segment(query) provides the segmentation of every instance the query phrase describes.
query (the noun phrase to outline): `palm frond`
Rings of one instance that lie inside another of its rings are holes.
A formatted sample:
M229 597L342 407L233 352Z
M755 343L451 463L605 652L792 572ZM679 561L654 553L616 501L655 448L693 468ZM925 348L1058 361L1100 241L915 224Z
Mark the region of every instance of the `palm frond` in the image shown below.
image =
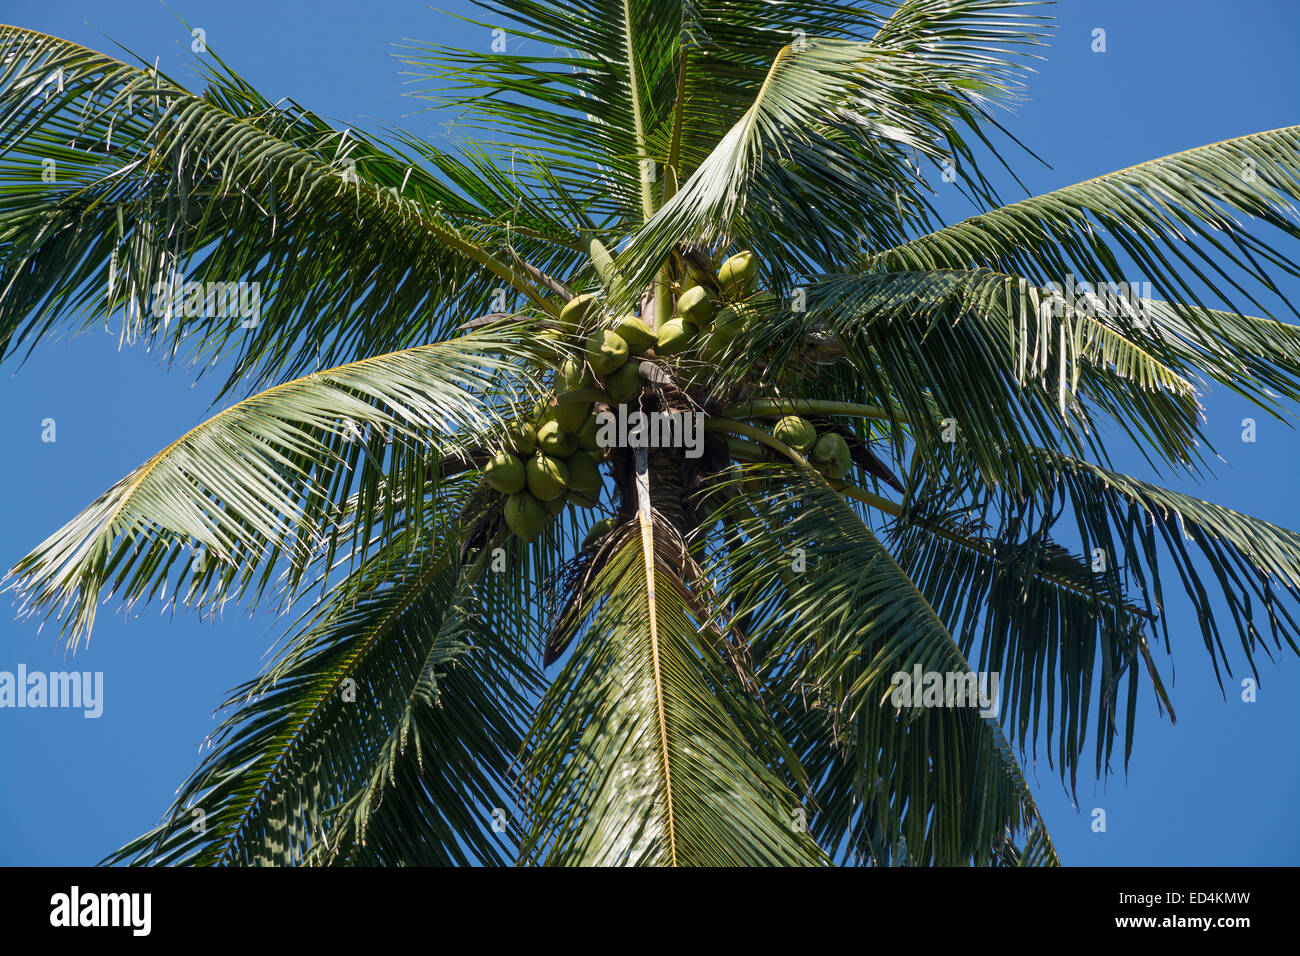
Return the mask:
M1080 765L1095 701L1095 719L1091 720L1098 773L1109 766L1116 737L1123 735L1125 762L1131 750L1136 726L1138 696L1144 670L1159 704L1173 716L1172 702L1150 652L1146 630L1155 616L1122 593L1122 569L1110 561L1094 570L1092 559L1073 554L1038 528L1025 529L1023 541L955 518L933 519L914 511L894 529L899 562L947 626L967 658L979 661L980 670L999 673L1006 724L1018 731L1020 742L1045 740L1058 755L1063 773Z
M0 297L0 356L33 346L80 310L92 321L123 310L122 340L141 339L172 357L185 353L202 368L235 358L228 389L244 378L256 387L306 370L434 340L501 286L524 303L541 304L531 282L502 260L507 242L542 268L575 259L562 227L543 220L535 205L521 212L517 197L477 178L482 169L439 154L433 170L352 130L337 130L294 103L271 104L210 53L205 58L209 88L194 95L154 68L132 66L74 44L16 27L1 27L0 37ZM198 299L173 294L179 282L199 284ZM244 296L231 305L229 290Z
M1235 295L1268 318L1275 316L1242 282L1256 283L1282 300L1282 307L1297 315L1276 284L1273 272L1300 277L1300 265L1258 235L1258 224L1245 225L1235 214L1242 214L1290 239L1300 238L1300 217L1294 204L1300 192L1300 125L1244 136L1181 152L991 210L871 257L873 266L897 271L983 267L1025 277L1036 284L1080 282L1131 283L1137 278L1125 275L1115 247L1132 258L1161 299L1204 307L1196 282L1200 281L1234 313L1243 311L1232 301ZM1213 326L1185 305L1178 313L1214 340Z
M979 119L973 105L1002 91L1001 68L991 67L993 60L928 61L905 47L848 40L803 37L779 49L753 102L649 223L635 235L624 257L631 286L639 287L649 280L652 267L677 245L739 243L759 251L775 273L783 277L813 268L815 263L846 262L845 246L855 239L869 248L887 247L931 221L914 155L941 163L968 153L959 129L976 127ZM1033 42L1033 31L999 37L1010 42Z
M1033 796L997 720L969 706L921 706L899 709L890 700L897 674L975 675L948 629L905 572L855 512L820 479L800 468L749 465L744 471L772 479L766 494L733 500L728 510L745 542L729 554L726 594L749 622L759 670L771 686L779 687L788 717L784 725L813 783L812 796L820 810L812 828L821 843L847 858L870 850L861 836L880 832L903 836L908 860L942 865L987 864L1002 850L1007 834L1032 829L1040 820ZM801 549L805 567L790 570L795 547Z
M828 275L811 285L805 328L821 327L835 335L862 378L868 402L884 405L896 402L927 462L939 468L954 444L941 425L950 418L969 455L991 474L1007 459L1000 449L1054 444L1104 457L1098 427L1112 423L1174 465L1189 466L1199 459L1202 436L1197 373L1187 350L1163 346L1163 340L1142 334L1121 312L1087 310L1015 276L980 269Z
M652 530L631 522L589 592L599 607L587 616L573 656L548 693L530 736L526 772L533 784L529 806L533 829L524 843L524 858L549 864L806 865L819 863L822 854L799 825L800 815L794 796L759 755L754 732L766 723L727 669L695 615L680 571L683 544L660 518ZM648 568L643 543L652 550Z
M1073 676L1056 690L1063 699L1054 748L1060 771L1076 778L1076 761L1087 735L1086 698L1096 689L1103 700L1127 677L1124 760L1131 754L1138 656L1148 670L1155 671L1147 649L1162 639L1168 653L1173 651L1167 622L1169 562L1197 620L1203 642L1222 685L1221 669L1232 675L1231 657L1223 639L1225 630L1236 631L1244 659L1258 680L1257 655L1284 643L1299 654L1294 603L1300 595L1300 535L1257 518L1050 450L1034 449L1034 463L1001 487L989 486L958 465L943 477L921 480L909 502L922 523L930 515L990 524L997 539L1026 535L1074 541L1091 564L1099 561L1106 570L1093 580L1103 594L1127 593L1133 634L1114 646L1125 653L1100 655L1102 674L1095 684L1086 660L1061 657L1061 665ZM1012 679L1021 685L1012 707L1020 745L1036 737L1043 694L1029 695L1047 650L1036 636L1011 641L1011 631L1001 631L979 646L981 667L1017 660ZM1110 728L1096 743L1098 776L1108 770Z
M170 581L173 600L213 608L255 585L260 592L281 557L290 564L290 590L337 528L343 505L355 491L362 495L364 518L351 531L363 543L393 509L378 497L381 491L413 501L433 491L436 473L429 469L430 452L452 456L464 451L465 439L493 426L498 414L488 391L500 387L494 377L504 373L525 384L529 379L510 359L531 352L502 333L479 333L454 340L379 356L284 383L231 406L191 430L104 492L93 504L14 565L11 586L24 596L23 613L66 616L62 631L73 646L90 632L104 586L126 605L165 594Z
M460 518L475 482L465 477L454 482L423 524L405 531L334 587L292 629L283 650L262 675L237 689L223 706L229 711L213 737L215 747L183 788L164 822L117 852L108 862L202 865L434 865L510 862L515 846L503 809L512 805L508 774L522 738L522 716L539 693L538 679L514 640L503 640L502 617L522 602L507 591L523 580L513 574L478 576L488 552L463 565L458 557Z

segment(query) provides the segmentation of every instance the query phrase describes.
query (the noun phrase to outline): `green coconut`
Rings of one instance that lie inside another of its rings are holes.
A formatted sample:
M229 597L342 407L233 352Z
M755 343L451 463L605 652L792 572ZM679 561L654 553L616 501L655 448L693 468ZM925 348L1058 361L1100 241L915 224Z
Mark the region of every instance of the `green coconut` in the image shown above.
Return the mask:
M622 404L632 401L641 391L641 382L639 372L639 363L630 361L605 377L603 384L612 404Z
M585 549L591 546L610 533L615 527L617 523L615 518L611 517L606 517L595 522L588 531L583 540L582 548Z
M492 457L483 469L483 476L489 485L498 491L507 494L515 494L522 491L526 482L526 475L524 463L520 458L508 451L501 451Z
M581 450L574 453L565 463L568 470L568 478L565 486L571 491L590 493L599 491L604 483L596 459L589 453Z
M565 496L561 495L542 503L551 517L557 517L564 508L566 503Z
M715 309L714 304L706 289L701 286L696 286L681 295L677 303L677 313L680 318L697 326L704 326L713 318Z
M656 349L656 355L667 356L679 353L687 349L690 345L698 330L696 326L679 318L674 318L666 322L659 328Z
M827 463L840 458L849 458L849 452L847 444L842 436L833 431L824 433L816 440L812 453L813 460L819 463Z
M742 306L732 305L726 305L718 312L712 326L712 333L726 343L739 337L747 332L750 326L751 312Z
M510 449L517 454L524 456L532 454L536 449L536 434L534 424L524 421L516 421L507 427L507 442Z
M837 481L844 478L849 473L851 466L851 462L844 462L836 461L829 464L819 466L818 470L825 477L833 481Z
M796 416L787 416L780 419L774 427L772 432L775 438L800 452L805 452L817 442L817 434L815 428L803 418Z
M577 448L576 436L565 430L559 421L552 419L545 421L537 430L537 443L541 454L559 458L564 458L573 453Z
M599 505L600 491L591 492L569 491L566 497L568 502L580 507L588 509L596 509Z
M562 325L569 331L573 333L580 331L582 327L599 309L599 301L592 293L578 296L571 300L562 308L559 319Z
M559 496L565 492L568 478L568 471L564 462L540 452L526 462L526 479L529 492L541 501L546 501Z
M656 344L656 335L643 320L633 315L627 315L621 319L613 331L626 342L631 352L636 353L643 352Z
M851 456L847 443L840 434L829 432L817 439L812 451L812 460L818 471L828 478L841 479L847 475L851 466Z
M601 447L597 440L599 425L597 417L593 413L583 424L577 435L578 444L581 449L588 451L600 451Z
M748 293L758 275L759 263L757 258L751 251L747 250L730 257L724 261L719 269L718 276L719 283L726 292L733 297L740 297Z
M766 292L758 292L742 302L733 303L720 308L712 324L712 329L729 341L737 339L750 333L761 320L762 313L777 306L776 296Z
M573 391L589 387L593 384L594 379L582 358L569 357L561 365L557 371L557 383L560 391Z
M720 367L725 359L730 340L725 339L716 334L711 328L708 332L702 333L695 343L701 360L708 366Z
M526 542L535 541L545 527L549 518L546 508L537 498L526 492L511 495L506 501L504 515L507 527L520 538Z
M554 421L560 425L562 431L574 436L582 427L592 407L592 402L562 402L556 405L553 415Z
M602 378L608 373L613 371L625 362L629 353L627 342L620 336L609 330L599 330L589 337L586 344L587 360L594 372Z

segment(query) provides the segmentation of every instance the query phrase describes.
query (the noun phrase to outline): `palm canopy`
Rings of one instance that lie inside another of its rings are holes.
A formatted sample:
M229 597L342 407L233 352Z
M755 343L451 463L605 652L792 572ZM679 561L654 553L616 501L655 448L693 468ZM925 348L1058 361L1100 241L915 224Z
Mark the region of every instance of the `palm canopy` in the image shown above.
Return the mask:
M1282 247L1296 239L1300 128L1277 129L1191 150L1005 205L976 161L990 153L991 107L1012 97L1047 28L1040 5L979 0L909 0L896 4L501 0L482 7L537 54L416 48L406 54L432 99L508 141L445 151L411 136L334 129L297 103L270 103L211 54L200 94L158 72L17 27L0 30L0 356L22 355L78 315L121 314L123 338L225 370L227 407L126 476L10 571L27 613L59 616L72 646L89 633L101 597L171 600L206 609L271 601L291 620L274 664L232 694L212 749L161 824L110 858L143 863L1053 864L1058 861L1016 756L1044 741L1063 779L1129 759L1142 683L1173 713L1155 658L1170 601L1186 594L1215 670L1295 642L1300 542L1295 532L1113 470L1103 434L1115 426L1161 470L1196 475L1203 469L1202 391L1217 382L1280 417L1300 395L1300 338L1278 284L1300 273ZM997 672L1006 709L895 705L895 674ZM592 440L597 413L616 409L704 416L696 450ZM177 308L159 281L175 273L194 283L257 283L261 309L252 327L221 310ZM923 165L948 163L983 214L944 226L930 203ZM1137 264L1155 296L1072 298L1067 283L1124 283L1126 260Z

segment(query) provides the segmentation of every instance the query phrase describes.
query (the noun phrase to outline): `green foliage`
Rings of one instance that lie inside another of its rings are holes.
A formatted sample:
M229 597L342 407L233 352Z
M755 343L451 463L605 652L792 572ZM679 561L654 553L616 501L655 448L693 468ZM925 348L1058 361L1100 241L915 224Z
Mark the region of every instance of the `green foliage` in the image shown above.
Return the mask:
M212 748L165 820L108 862L228 864L1059 864L1017 759L1041 746L1072 789L1090 750L1098 778L1131 755L1142 680L1173 718L1155 651L1172 652L1166 610L1185 593L1216 674L1297 643L1300 535L1111 468L1106 435L1134 442L1158 469L1195 478L1214 460L1201 424L1203 386L1216 382L1280 418L1300 399L1300 340L1284 290L1300 271L1283 247L1300 237L1300 126L1238 137L1003 206L979 166L993 105L1013 99L1045 28L1039 5L988 0L904 0L896 4L747 0L490 0L481 6L513 38L506 53L413 46L405 54L432 100L493 135L442 149L409 134L339 130L292 101L269 102L209 51L198 94L166 76L26 29L0 26L0 359L19 356L61 331L119 315L123 339L228 371L225 407L122 479L9 572L27 613L59 616L75 649L105 596L212 610L229 601L302 608L266 673L232 691ZM700 454L597 447L595 412L611 406L707 413ZM894 705L892 679L914 670L1000 673L1002 712ZM155 285L175 272L190 282L258 283L260 317L172 309ZM922 164L960 166L962 189L986 211L951 226L936 222ZM1160 296L1080 302L1062 294L1067 282L1123 283L1126 256Z

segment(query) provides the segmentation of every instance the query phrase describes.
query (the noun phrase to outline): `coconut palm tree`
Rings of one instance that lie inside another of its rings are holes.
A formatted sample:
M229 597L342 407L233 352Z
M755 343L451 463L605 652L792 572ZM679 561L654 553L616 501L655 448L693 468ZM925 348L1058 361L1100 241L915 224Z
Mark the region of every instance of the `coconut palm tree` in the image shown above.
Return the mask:
M1049 27L1036 5L978 0L907 0L893 5L761 0L495 0L482 4L505 49L411 48L406 57L436 105L455 109L468 139L449 151L410 135L336 129L294 102L270 103L209 51L199 58L206 88L192 93L147 62L136 66L27 29L0 29L0 353L14 356L81 316L121 315L124 338L225 373L221 409L112 486L10 571L25 613L56 617L74 650L103 600L172 602L207 613L233 602L283 613L284 639L267 671L233 691L211 749L161 824L109 858L116 862L222 864L1055 864L1058 859L1017 759L1041 744L1068 786L1130 758L1141 687L1173 714L1152 645L1169 645L1168 602L1191 602L1215 671L1295 643L1300 541L1295 532L1113 470L1104 435L1137 444L1157 471L1198 477L1206 464L1199 395L1216 382L1280 418L1300 395L1300 338L1277 282L1300 270L1274 243L1297 239L1300 126L1238 137L1004 205L978 163L999 162L991 108L1011 97ZM942 176L987 212L944 226L926 178ZM963 695L977 673L999 677L998 713Z

